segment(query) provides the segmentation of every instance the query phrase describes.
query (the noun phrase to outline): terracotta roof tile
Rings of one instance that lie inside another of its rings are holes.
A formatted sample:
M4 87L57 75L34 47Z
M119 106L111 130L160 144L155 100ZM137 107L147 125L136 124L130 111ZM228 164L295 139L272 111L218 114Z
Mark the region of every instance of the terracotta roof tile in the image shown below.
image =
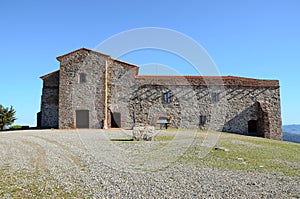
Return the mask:
M233 86L256 87L279 87L279 81L277 80L265 80L249 78L233 76L136 76L137 81L138 80L143 81L144 84L169 85L195 85L193 86L202 85L209 85L214 86L212 85L218 86L216 85Z

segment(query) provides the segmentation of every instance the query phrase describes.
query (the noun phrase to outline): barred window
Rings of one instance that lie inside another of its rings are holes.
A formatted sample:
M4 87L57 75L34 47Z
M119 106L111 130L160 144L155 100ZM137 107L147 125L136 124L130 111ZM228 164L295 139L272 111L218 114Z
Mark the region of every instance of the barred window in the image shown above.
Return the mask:
M214 104L215 103L219 101L219 93L214 92L212 93L211 94L211 100Z
M169 90L167 93L166 91L163 95L163 102L166 103L171 103L172 101L172 94Z

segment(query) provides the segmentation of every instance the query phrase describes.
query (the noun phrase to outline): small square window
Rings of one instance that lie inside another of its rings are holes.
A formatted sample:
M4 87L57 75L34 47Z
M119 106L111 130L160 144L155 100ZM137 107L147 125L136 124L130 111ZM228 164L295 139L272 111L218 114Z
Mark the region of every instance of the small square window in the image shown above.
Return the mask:
M200 124L203 125L206 123L206 115L200 115Z
M86 74L84 73L80 73L79 79L79 83L85 83L86 81Z
M215 103L219 101L219 93L214 92L212 93L211 94L211 100L214 104Z
M166 103L171 103L172 101L172 94L169 90L167 93L166 91L163 95L163 102Z

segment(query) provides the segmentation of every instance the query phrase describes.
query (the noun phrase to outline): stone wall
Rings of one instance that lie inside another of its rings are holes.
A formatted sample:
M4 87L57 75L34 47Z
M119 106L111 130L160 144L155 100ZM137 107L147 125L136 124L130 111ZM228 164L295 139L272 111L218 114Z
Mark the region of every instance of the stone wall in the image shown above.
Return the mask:
M113 59L109 59L108 64L108 113L109 111L108 118L108 127L111 127L112 113L121 113L121 127L127 129L133 129L134 123L131 111L130 96L129 94L134 90L135 86L135 78L137 67L134 65L129 64Z
M76 110L89 110L89 128L101 128L103 125L105 114L105 89L105 69L107 56L91 51L81 49L70 54L57 58L61 61L60 66L59 107L59 128L76 128ZM80 74L85 74L85 82L80 83Z
M107 108L107 120L108 128L113 127L113 114L120 115L120 128L131 129L135 126L143 126L148 125L157 126L156 122L159 117L171 116L171 126L175 128L186 128L223 131L245 134L249 134L250 122L255 123L255 135L280 140L282 139L279 87L279 82L275 80L261 80L231 76L219 77L180 76L176 77L152 76L138 76L138 67L118 60L113 59L109 56L87 49L80 49L57 58L60 62L60 73L49 74L43 77L44 83L41 112L42 122L43 127L76 128L76 110L89 110L89 128L103 128ZM171 93L171 99L167 104L164 100L164 95L167 91ZM107 82L107 106L105 105L106 87ZM84 74L84 82L81 82L81 74ZM204 124L199 120L204 116L205 118Z
M248 135L248 123L251 119L257 121L257 130L256 134L263 137L280 140L282 139L281 123L280 102L278 81L248 81L243 85L239 82L230 81L224 80L223 85L215 86L205 86L206 82L200 83L193 79L175 79L143 78L138 78L136 84L134 91L130 95L130 102L128 106L130 117L135 117L136 125L156 125L155 122L159 116L172 116L171 126L177 128L191 128L206 129L239 133ZM163 103L163 93L169 91L171 92L173 96L172 103ZM206 115L206 124L200 124L200 115ZM219 98L216 103L212 99L212 93L217 93Z
M279 93L279 87L227 87L227 104L228 110L226 116L227 120L223 128L223 131L239 133L248 134L248 121L253 120L258 120L258 131L260 131L262 136L268 138L280 140L282 139L281 118L280 106Z
M208 88L204 86L196 86L198 87L183 85L172 86L166 85L155 85L143 84L135 88L134 92L131 93L130 97L131 101L129 107L133 110L129 111L134 114L136 125L141 125L145 124L159 126L156 122L159 117L171 116L171 127L178 128L200 129L221 130L225 121L224 112L225 114L224 104L225 100L221 99L218 103L212 103L210 92ZM171 102L169 103L164 102L163 94L167 92L171 92L172 98ZM200 116L203 115L207 116L205 124L200 124Z
M58 128L58 108L59 88L59 72L57 71L55 72L50 74L42 77L43 81L43 87L41 101L41 127L44 128Z

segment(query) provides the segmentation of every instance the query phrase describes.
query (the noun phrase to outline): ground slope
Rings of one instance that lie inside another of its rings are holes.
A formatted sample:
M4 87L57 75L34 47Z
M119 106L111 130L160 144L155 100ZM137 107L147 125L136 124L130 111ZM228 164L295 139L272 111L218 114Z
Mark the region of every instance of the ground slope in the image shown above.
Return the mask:
M0 198L7 198L44 198L50 197L59 198L101 198L105 197L146 198L244 198L300 198L300 144L291 143L224 133L184 131L159 131L155 141L149 142L137 142L129 141L131 131L105 130L45 130L43 131L28 131L0 134ZM222 150L216 150L211 146L215 143Z

